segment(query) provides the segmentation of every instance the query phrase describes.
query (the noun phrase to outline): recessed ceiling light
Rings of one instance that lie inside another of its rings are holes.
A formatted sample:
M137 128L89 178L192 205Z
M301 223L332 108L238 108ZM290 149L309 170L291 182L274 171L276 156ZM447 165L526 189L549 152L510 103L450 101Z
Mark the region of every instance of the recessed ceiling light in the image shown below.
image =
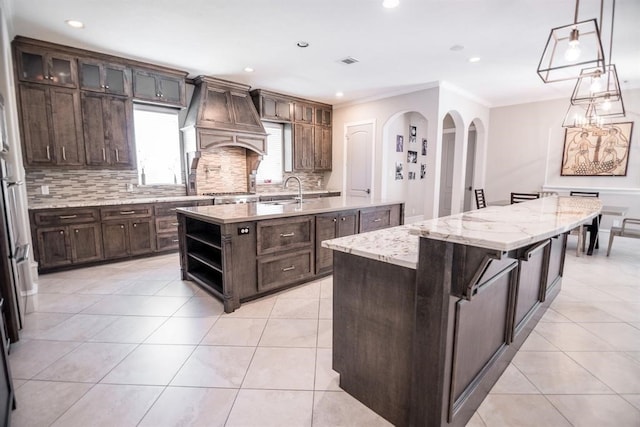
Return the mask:
M80 29L84 28L84 24L80 21L76 20L65 20L66 24L73 28Z
M386 8L394 8L399 6L399 0L383 0L383 7Z
M460 45L454 45L450 47L451 52L452 51L462 51L464 48L464 46Z
M250 67L245 67L244 70L245 72L250 73L254 72L254 69Z
M479 57L471 57L467 60L471 63L476 63L480 61L482 59Z
M344 93L340 91L336 92L335 96L338 97L343 97L344 95Z
M309 46L309 43L305 41L298 41L297 44L297 46L301 48L305 48Z

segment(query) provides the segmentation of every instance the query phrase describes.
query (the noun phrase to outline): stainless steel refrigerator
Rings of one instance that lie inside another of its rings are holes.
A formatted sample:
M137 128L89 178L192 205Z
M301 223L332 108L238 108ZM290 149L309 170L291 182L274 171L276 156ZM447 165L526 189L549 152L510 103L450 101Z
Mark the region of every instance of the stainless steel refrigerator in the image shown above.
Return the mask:
M17 205L16 191L23 183L16 179L10 163L7 159L10 152L10 147L7 140L4 101L0 93L0 131L1 135L0 162L1 193L0 202L0 296L4 301L2 308L2 314L4 319L6 336L11 343L19 340L19 331L22 327L26 304L26 295L24 282L25 270L28 266L30 247L28 243L28 236L23 236L16 220Z

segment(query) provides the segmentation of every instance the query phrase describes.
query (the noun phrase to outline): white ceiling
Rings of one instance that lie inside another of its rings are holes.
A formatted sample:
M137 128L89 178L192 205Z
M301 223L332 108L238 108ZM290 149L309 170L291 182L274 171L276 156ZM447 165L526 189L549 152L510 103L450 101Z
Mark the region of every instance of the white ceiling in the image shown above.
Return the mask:
M191 77L203 74L245 83L253 87L273 90L338 105L342 103L414 90L444 81L473 96L488 106L497 106L570 96L575 82L544 84L535 72L551 28L573 23L575 0L402 0L398 8L390 10L381 6L382 0L12 0L6 0L12 17L11 33L169 66L188 71ZM616 0L613 56L623 89L640 88L640 0ZM579 21L599 17L600 0L581 0ZM608 54L612 0L604 0L603 43ZM76 31L65 24L67 18L83 21L86 29ZM347 56L359 59L357 64L345 65L338 61ZM303 50L295 45L301 39L311 45ZM468 63L468 57L480 56L480 63ZM251 75L242 70L248 65L256 70ZM461 51L449 50L454 45L465 46ZM336 91L344 92L344 98L335 98Z

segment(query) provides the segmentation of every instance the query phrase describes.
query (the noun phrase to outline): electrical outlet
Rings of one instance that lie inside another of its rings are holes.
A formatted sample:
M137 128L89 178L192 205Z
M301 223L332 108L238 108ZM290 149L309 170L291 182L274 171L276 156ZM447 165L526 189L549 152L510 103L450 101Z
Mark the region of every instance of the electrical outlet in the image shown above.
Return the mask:
M132 183L127 183L126 186L126 191L129 192L133 192L134 188Z
M41 194L44 195L48 195L49 193L49 186L47 185L41 185Z
M248 235L250 231L249 228L249 227L244 226L246 227L238 227L238 235Z

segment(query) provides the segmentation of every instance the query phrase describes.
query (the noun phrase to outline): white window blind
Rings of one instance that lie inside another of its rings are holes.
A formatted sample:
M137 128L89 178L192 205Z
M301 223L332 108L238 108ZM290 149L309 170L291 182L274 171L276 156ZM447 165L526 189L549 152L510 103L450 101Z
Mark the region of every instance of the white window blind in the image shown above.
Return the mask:
M283 180L283 126L278 124L265 124L265 129L268 133L267 144L267 155L263 156L263 159L260 164L257 171L256 179L258 183L281 183Z
M161 184L181 184L182 182L178 110L171 108L152 106L141 104L134 104L134 118L135 140L139 181L140 185Z

